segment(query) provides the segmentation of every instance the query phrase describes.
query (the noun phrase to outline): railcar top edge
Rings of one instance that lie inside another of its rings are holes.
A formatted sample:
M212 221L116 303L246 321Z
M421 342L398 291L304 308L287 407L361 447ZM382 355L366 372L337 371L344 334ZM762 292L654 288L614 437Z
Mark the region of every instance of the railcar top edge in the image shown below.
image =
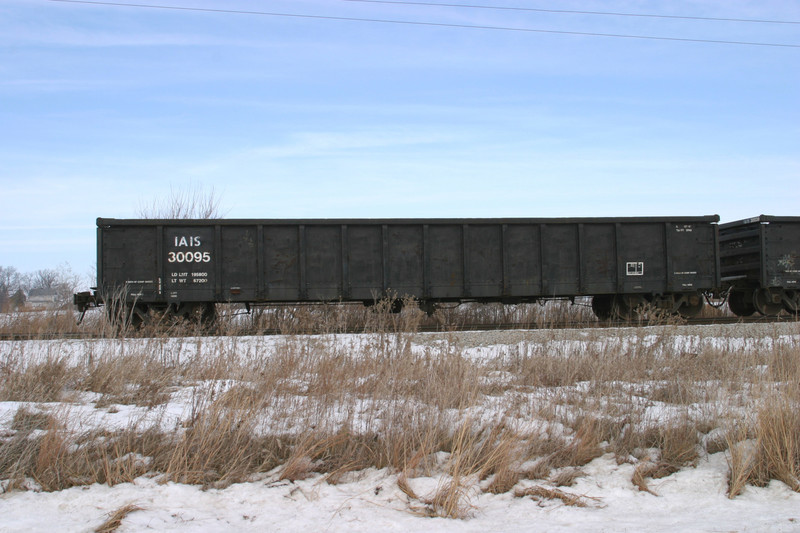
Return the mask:
M760 223L782 223L791 222L795 223L800 222L800 216L782 216L762 215L764 214L758 216L725 223L720 225L721 229L749 224Z
M704 215L706 216L646 217L589 217L555 218L428 218L347 218L285 219L226 219L222 218L202 219L133 219L97 218L97 227L123 226L183 225L206 225L210 224L227 225L251 225L255 224L274 225L332 225L392 224L557 224L634 223L717 223L721 218L717 215Z

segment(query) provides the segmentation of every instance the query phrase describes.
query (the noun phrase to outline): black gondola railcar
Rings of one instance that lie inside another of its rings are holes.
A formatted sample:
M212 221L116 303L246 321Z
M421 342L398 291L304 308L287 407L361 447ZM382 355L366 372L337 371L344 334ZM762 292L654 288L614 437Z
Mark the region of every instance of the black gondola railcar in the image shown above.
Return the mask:
M78 308L120 293L135 323L153 310L212 318L215 303L248 303L359 301L369 305L379 298L412 296L429 311L436 303L470 301L510 303L591 296L595 313L602 319L613 317L629 318L640 303L693 317L703 308L703 293L720 287L717 215L703 217L444 219L351 219L268 220L214 219L202 220L98 219L97 295L75 295Z
M723 287L729 291L728 303L732 312L739 316L748 316L757 311L764 316L776 316L783 310L796 315L800 309L800 217L784 217L761 215L761 216L720 225L720 258Z

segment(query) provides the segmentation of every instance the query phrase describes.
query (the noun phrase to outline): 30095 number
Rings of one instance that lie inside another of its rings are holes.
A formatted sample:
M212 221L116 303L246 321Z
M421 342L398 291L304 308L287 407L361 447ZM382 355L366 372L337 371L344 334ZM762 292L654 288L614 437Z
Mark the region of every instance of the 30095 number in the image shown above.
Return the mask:
M178 252L169 252L167 259L169 263L207 263L211 261L211 256L210 252L204 252L196 251L192 252L188 251L186 252L180 251Z

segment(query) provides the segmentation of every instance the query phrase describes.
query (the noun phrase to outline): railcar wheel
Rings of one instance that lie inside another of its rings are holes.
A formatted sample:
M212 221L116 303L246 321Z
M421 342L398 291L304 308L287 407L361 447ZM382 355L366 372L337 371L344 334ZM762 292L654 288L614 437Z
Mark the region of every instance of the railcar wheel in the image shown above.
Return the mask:
M752 295L752 291L732 290L728 297L728 304L729 308L736 316L743 317L751 316L756 310L755 306L753 304Z
M202 304L201 319L201 324L205 327L210 329L215 327L217 323L217 316L216 305L213 303L206 303Z
M701 294L690 294L683 303L681 303L678 309L678 314L684 318L693 318L698 316L704 308L705 302Z
M753 304L756 310L761 314L765 316L777 316L783 308L781 300L781 291L779 290L764 288L756 289L753 294Z
M790 314L797 315L800 310L800 291L794 290L785 290L783 294L782 302L784 310Z
M389 312L393 314L397 314L401 313L404 307L404 303L402 299L396 298L391 301Z
M419 309L424 312L426 316L430 317L434 315L437 309L437 305L433 302L428 300L424 300L419 302Z
M606 321L612 318L614 297L613 295L598 295L592 297L592 310L597 318L602 321Z
M627 303L625 296L621 295L615 295L613 300L612 309L612 316L619 320L626 321L631 320L631 310Z

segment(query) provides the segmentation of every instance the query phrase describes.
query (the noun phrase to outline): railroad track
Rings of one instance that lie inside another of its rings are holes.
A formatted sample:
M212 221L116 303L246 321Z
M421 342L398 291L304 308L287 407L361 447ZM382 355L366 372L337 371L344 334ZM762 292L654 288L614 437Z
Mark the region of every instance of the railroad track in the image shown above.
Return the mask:
M797 316L781 315L777 317L758 316L746 317L702 317L686 319L674 318L663 320L617 321L577 321L551 322L544 324L520 323L493 323L419 325L414 332L431 332L488 331L534 329L538 330L557 329L588 329L674 325L678 326L691 325L789 323L799 321ZM362 333L392 333L405 331L388 324L386 328L365 331L364 326L334 331L325 331L318 328L299 329L288 332L282 328L254 330L243 330L225 335L232 336L277 335L299 335L333 333L357 334ZM114 335L106 335L90 332L45 332L25 333L5 332L0 334L0 341L41 340L74 340L112 338L120 338ZM197 336L197 331L184 331L180 333L165 331L164 335L170 337L178 337ZM140 336L135 332L128 337L135 338ZM219 335L210 332L209 336Z
M84 332L72 332L50 333L46 332L28 333L20 333L6 332L0 334L0 341L38 340L67 340L74 339L78 340L100 338L108 338L100 334Z

